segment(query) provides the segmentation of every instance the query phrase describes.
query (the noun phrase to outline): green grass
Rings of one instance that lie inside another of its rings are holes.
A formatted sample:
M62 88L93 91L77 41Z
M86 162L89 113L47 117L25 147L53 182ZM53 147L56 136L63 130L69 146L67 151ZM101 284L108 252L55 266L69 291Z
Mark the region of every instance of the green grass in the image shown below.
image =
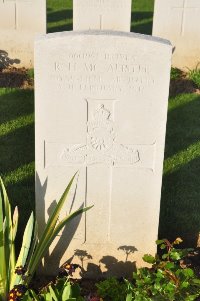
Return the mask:
M72 30L72 19L73 15L72 6L72 0L64 0L66 1L60 0L48 0L47 3L47 16L48 30L49 34L51 32L65 31Z
M188 245L192 244L195 245L200 228L200 127L199 123L200 109L200 96L193 94L185 94L170 99L169 106L163 182L161 204L161 214L159 232L160 237L165 237L173 239L180 235ZM8 89L0 89L0 152L1 156L0 165L0 170L6 184L10 198L14 205L18 205L21 213L20 222L23 227L31 210L34 210L34 100L33 91L28 90ZM48 32L72 29L72 1L48 0ZM153 0L134 0L134 8L132 30L143 33L150 33L152 28Z
M195 84L198 89L200 89L200 68L199 64L198 64L195 69L191 69L191 71L189 68L188 77L194 84Z
M20 228L23 229L30 213L35 208L34 185L34 109L34 98L33 91L29 90L9 89L0 88L0 147L0 173L4 180L7 188L12 206L18 206L20 211Z
M200 108L200 96L193 94L184 94L170 99L169 106L167 130L165 154L164 170L161 205L160 226L160 237L167 237L171 239L175 239L177 235L182 237L187 245L195 245L200 229L200 143L200 126L199 122Z

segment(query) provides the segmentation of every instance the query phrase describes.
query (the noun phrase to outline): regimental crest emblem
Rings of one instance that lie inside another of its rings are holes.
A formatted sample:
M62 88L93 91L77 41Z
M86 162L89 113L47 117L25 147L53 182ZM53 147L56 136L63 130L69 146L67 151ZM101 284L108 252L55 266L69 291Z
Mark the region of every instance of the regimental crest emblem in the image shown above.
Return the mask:
M87 144L85 145L78 144L64 148L60 156L61 160L65 162L89 165L96 164L107 164L112 166L117 165L134 165L140 161L140 154L138 149L134 147L126 145L121 144L117 144L115 140L116 134L114 127L114 123L111 112L106 108L104 104L100 104L93 112L91 120L87 122Z
M109 150L112 148L115 141L115 135L113 122L110 118L111 114L104 106L105 105L100 105L97 109L94 114L94 118L93 120L88 122L88 146L96 151L100 152L104 152Z

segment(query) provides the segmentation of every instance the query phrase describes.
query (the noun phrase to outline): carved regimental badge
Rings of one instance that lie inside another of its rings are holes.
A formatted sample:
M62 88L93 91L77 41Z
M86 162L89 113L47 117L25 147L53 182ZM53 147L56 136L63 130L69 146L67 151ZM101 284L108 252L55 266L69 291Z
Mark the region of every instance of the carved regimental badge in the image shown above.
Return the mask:
M116 134L114 128L114 123L111 116L111 112L102 104L100 104L93 113L93 119L87 122L87 145L76 145L66 148L62 151L61 158L64 161L70 163L81 163L86 165L102 163L106 163L110 165L121 164L135 164L140 161L139 150L131 146L126 146L122 144L116 144L115 142Z

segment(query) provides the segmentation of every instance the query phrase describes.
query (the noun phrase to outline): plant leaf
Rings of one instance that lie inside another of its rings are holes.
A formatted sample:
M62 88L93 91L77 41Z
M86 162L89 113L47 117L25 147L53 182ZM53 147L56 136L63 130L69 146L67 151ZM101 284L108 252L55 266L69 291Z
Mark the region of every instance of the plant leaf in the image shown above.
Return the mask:
M18 225L19 215L18 211L18 207L16 205L13 215L13 236L12 238L14 242L16 236Z
M2 192L3 196L3 200L2 205L5 215L3 223L5 222L4 227L3 233L4 239L4 262L6 270L4 274L4 277L6 273L5 284L5 295L9 289L10 278L11 276L10 257L12 240L12 225L11 212L10 203L7 194L2 178L0 176L0 185Z
M3 202L2 193L0 189L0 256L1 260L0 271L0 275L1 283L2 283L0 291L1 295L5 295L5 287L6 281L5 283L6 275L6 270L5 259L5 255L4 240L5 242L3 227L4 229L4 221L3 206Z
M128 293L126 297L126 301L132 301L132 293L130 293L132 292Z
M49 219L42 235L35 251L33 260L30 261L29 270L30 275L34 275L33 274L41 258L41 253L42 255L45 251L47 242L51 236L52 235L52 231L54 231L60 212L65 201L68 195L69 191L71 187L75 177L77 173L75 173L75 174L70 181L67 187L61 197L57 205Z
M23 237L22 245L18 258L16 265L16 267L21 266L25 266L29 251L31 243L33 230L34 220L34 216L32 212L27 223ZM21 276L19 276L15 274L13 274L13 276L11 280L11 288L12 290L13 286L19 284L20 279L21 281Z
M148 263L150 264L154 264L156 262L155 258L151 255L150 254L146 254L143 256L143 260Z
M82 208L72 213L61 221L54 230L53 232L52 230L51 236L46 238L45 239L42 246L43 248L40 249L40 253L37 253L37 256L34 256L32 266L32 270L30 269L31 276L44 256L49 247L55 238L64 226L77 216L87 211L93 207L94 206L89 206L91 207ZM34 270L33 268L34 266Z
M68 282L66 286L64 287L62 297L62 301L64 301L68 300L71 296L71 284Z
M52 297L55 301L59 301L57 296L56 295L56 294L51 285L47 288L49 288L49 291Z

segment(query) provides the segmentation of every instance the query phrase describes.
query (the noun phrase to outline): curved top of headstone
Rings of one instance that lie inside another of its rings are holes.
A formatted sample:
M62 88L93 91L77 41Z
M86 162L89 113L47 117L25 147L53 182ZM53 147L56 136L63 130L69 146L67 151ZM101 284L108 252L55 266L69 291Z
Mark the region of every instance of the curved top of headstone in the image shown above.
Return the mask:
M166 45L171 46L171 44L169 40L161 38L148 35L140 34L139 33L115 31L105 31L93 30L90 30L86 31L69 31L54 33L39 35L36 38L36 42L42 40L61 38L66 38L72 36L76 37L81 36L79 37L89 36L93 36L110 37L127 38L143 40L155 42Z

